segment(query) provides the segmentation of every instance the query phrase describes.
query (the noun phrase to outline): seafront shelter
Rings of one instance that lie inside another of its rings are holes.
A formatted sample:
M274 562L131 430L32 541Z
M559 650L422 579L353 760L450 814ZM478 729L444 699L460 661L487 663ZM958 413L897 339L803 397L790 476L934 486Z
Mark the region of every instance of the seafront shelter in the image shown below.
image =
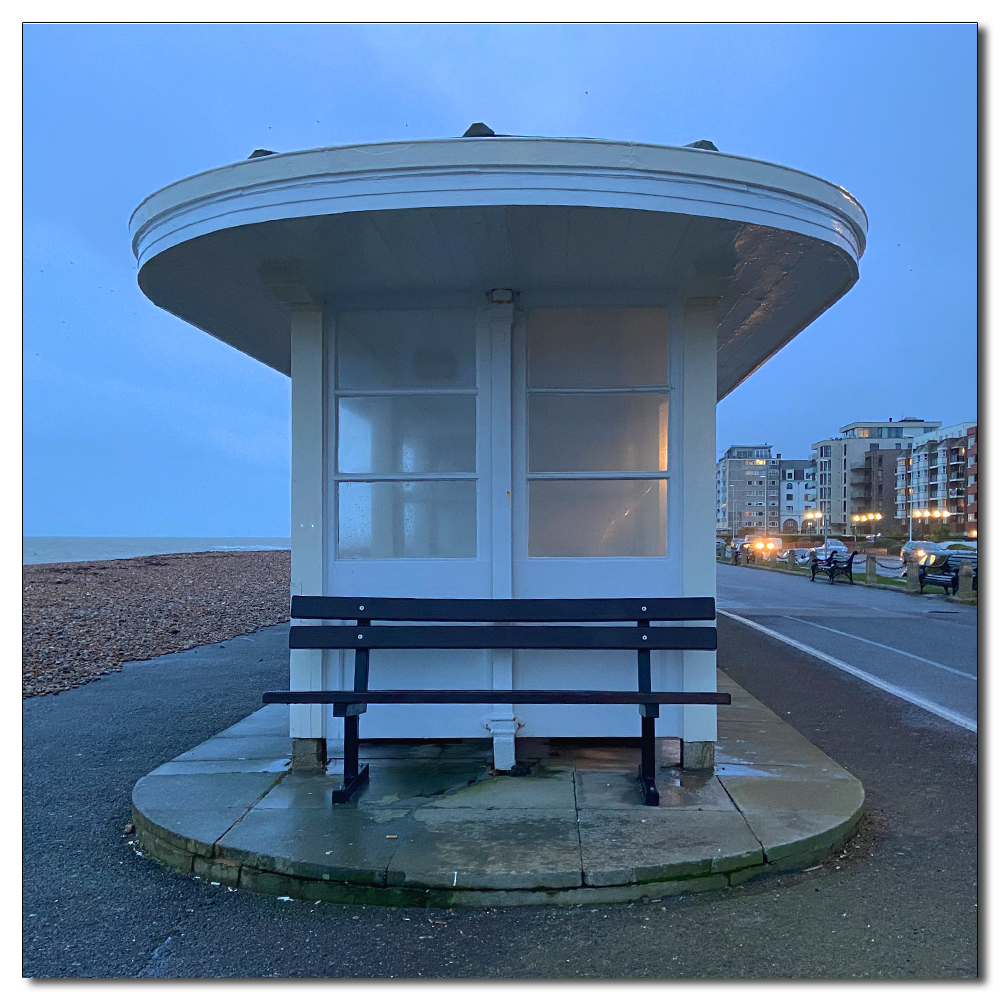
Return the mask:
M845 189L800 171L717 151L709 141L675 148L618 141L497 136L479 124L462 138L343 146L283 153L257 149L249 159L185 178L149 196L134 212L131 229L140 287L154 303L292 378L292 594L386 597L715 597L715 405L855 283L866 236L866 213ZM373 650L371 687L635 688L635 653L591 650ZM515 737L606 737L638 734L636 706L486 705L371 705L361 723L361 738L493 738L495 766L504 771L515 763ZM684 766L710 766L717 733L715 705L663 706L656 735L681 738ZM652 652L653 689L714 692L716 654L702 649ZM293 649L290 654L290 689L351 688L352 652ZM343 730L327 705L289 708L295 761L314 761Z

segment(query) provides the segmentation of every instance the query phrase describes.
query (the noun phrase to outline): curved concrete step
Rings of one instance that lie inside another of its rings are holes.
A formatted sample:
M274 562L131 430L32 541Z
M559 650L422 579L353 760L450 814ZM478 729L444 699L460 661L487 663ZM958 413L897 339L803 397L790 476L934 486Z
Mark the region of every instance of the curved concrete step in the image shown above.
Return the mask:
M142 778L133 790L133 817L142 851L175 869L227 886L306 899L408 906L500 905L628 901L726 887L768 872L802 869L816 864L847 841L861 816L865 792L857 780L720 672L719 687L732 693L733 705L720 708L715 774L682 773L676 765L677 741L663 740L657 778L662 802L656 809L642 806L637 783L638 747L579 741L518 740L518 758L532 766L530 776L514 777L490 773L491 741L362 745L362 755L371 765L370 783L349 803L332 806L329 793L340 781L335 758L326 772L291 771L286 706L269 706Z

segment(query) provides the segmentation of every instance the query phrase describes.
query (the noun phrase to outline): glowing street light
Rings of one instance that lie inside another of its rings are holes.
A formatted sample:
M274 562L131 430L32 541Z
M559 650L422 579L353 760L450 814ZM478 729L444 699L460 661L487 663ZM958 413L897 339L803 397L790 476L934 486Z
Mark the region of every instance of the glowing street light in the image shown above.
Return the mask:
M912 523L913 519L926 521L935 518L941 520L945 520L951 516L951 511L938 508L933 510L927 509L916 509L911 512L911 540L912 538Z
M828 533L827 520L825 516L825 512L818 510L804 512L804 519L811 522L822 521L824 538L824 548L827 544L827 535ZM814 523L810 523L810 529L814 528Z
M882 515L879 513L868 513L853 515L852 518L854 533L856 539L857 531L857 525L860 523L865 523L879 521L882 519Z

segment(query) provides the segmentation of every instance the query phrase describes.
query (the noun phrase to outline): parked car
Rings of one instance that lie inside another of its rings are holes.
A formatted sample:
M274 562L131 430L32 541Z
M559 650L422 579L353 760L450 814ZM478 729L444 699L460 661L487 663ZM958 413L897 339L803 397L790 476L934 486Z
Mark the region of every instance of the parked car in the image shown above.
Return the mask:
M783 549L784 543L780 537L768 537L755 535L734 540L734 545L738 544L740 556L747 561L755 561L759 557L773 558Z
M836 538L830 538L825 541L825 546L821 546L820 548L836 549L846 551L848 550L848 546L842 541Z
M824 545L815 547L805 550L806 554L806 558L800 561L810 562L814 553L818 559L826 559L832 552L843 553L847 553L849 550L847 545L839 539L833 538L829 538Z
M961 539L957 539L944 542L938 543L943 550L948 551L970 551L977 554L977 540Z
M945 551L941 543L930 541L909 540L902 545L900 554L901 564L901 576L906 577L908 564L912 560L916 561L918 565L923 565L930 559L933 565L933 557Z
M926 566L929 570L941 565L950 556L959 559L969 559L974 567L979 558L979 547L975 540L964 538L955 538L945 542L906 542L898 555L902 561L900 576L906 576L906 564L911 559L915 559L918 566Z

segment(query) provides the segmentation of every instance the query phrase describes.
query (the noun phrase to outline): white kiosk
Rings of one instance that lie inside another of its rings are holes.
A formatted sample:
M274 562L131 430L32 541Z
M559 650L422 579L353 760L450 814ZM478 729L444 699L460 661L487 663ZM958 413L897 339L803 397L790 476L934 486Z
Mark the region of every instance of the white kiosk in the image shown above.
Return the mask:
M359 145L274 154L258 150L250 159L183 179L146 198L130 221L141 289L153 302L292 378L292 593L400 597L698 597L715 595L715 405L855 283L868 225L861 205L842 188L799 171L702 148L480 134L456 139ZM371 657L372 687L635 688L634 652L376 650ZM549 737L635 735L635 706L372 705L362 721L362 737L493 737L497 768L514 764L514 735ZM656 734L681 738L685 765L711 764L716 736L715 706L663 706ZM653 689L715 691L715 653L703 651L654 651ZM290 663L292 690L351 687L352 653L296 649ZM343 724L324 705L289 709L296 764L314 764Z

